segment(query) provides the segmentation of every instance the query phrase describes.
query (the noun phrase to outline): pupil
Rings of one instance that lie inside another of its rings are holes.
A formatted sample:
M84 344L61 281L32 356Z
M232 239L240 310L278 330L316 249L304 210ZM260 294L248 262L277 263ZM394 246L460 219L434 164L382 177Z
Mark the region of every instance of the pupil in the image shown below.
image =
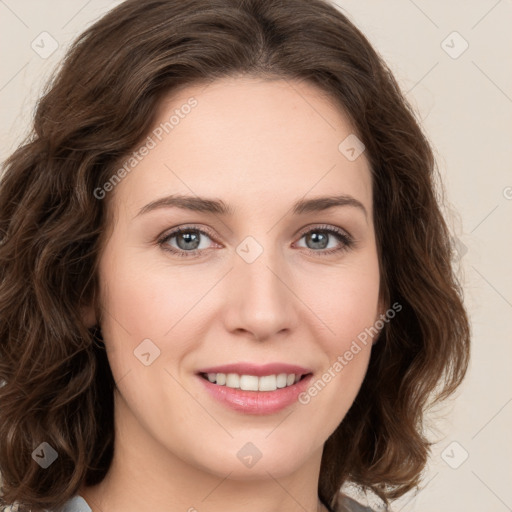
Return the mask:
M178 234L177 239L177 243L180 249L196 249L199 244L199 237L198 233L191 231L186 231ZM184 239L184 243L180 242ZM187 244L193 244L191 246Z
M309 248L321 249L324 249L327 245L327 236L325 233L317 232L313 232L307 236L307 240L311 240L314 246Z

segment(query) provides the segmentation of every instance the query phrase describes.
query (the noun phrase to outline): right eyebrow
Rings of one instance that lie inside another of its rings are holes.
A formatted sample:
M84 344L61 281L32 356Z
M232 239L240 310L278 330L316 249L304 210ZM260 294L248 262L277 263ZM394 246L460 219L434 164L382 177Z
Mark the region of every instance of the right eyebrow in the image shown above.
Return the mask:
M149 203L139 210L136 216L138 216L160 208L166 208L175 207L192 211L200 212L204 212L222 215L232 215L235 210L227 206L221 199L212 199L195 196L177 195L171 195L160 198Z

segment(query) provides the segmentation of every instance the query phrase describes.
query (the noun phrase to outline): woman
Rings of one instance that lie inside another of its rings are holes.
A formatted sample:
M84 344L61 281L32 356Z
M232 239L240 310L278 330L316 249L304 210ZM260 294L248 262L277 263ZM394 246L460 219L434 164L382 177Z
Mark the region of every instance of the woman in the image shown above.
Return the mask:
M428 459L429 443L421 431L426 406L451 394L464 378L469 356L469 328L459 285L452 271L450 237L437 200L435 164L431 148L388 68L352 22L324 0L217 0L211 1L127 0L80 35L36 111L33 136L7 160L0 184L1 280L0 442L1 504L19 506L19 510L110 511L155 510L340 511L364 509L339 489L350 482L376 494L385 505L417 486Z

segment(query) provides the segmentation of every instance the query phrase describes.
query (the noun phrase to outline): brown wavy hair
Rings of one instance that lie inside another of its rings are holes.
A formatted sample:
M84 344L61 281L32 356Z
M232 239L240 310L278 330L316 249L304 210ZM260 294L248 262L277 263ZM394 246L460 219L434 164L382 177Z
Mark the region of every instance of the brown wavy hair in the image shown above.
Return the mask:
M81 485L94 485L104 478L113 456L113 381L99 327L86 327L81 313L84 305L93 304L99 315L97 267L106 235L112 226L107 211L109 197L99 201L93 192L109 180L118 162L137 147L151 128L160 101L176 88L232 75L305 81L315 85L342 109L366 147L372 173L374 218L381 273L381 290L387 304L398 302L404 309L382 329L379 341L373 348L366 377L350 411L325 444L321 466L318 493L322 501L333 508L341 506L339 488L349 481L377 494L386 504L419 485L431 446L421 429L427 406L451 395L465 376L469 357L470 329L452 259L453 251L449 230L441 212L441 196L434 153L389 68L360 31L336 7L323 0L128 0L112 10L78 37L37 105L32 133L4 164L0 184L0 378L0 443L1 505L16 503L34 510L57 507L76 494ZM57 451L58 461L43 471L31 455L43 441Z

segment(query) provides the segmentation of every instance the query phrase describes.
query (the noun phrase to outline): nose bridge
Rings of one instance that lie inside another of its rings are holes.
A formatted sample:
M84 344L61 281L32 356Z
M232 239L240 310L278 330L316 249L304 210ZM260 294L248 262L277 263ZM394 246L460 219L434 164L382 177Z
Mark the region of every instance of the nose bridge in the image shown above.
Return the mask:
M252 237L246 237L236 249L233 271L230 276L228 305L230 309L231 327L241 329L252 332L258 338L266 338L286 328L291 328L295 322L295 312L294 297L288 287L289 275L284 257L277 247L270 244L271 235L264 238L260 237L261 242Z

